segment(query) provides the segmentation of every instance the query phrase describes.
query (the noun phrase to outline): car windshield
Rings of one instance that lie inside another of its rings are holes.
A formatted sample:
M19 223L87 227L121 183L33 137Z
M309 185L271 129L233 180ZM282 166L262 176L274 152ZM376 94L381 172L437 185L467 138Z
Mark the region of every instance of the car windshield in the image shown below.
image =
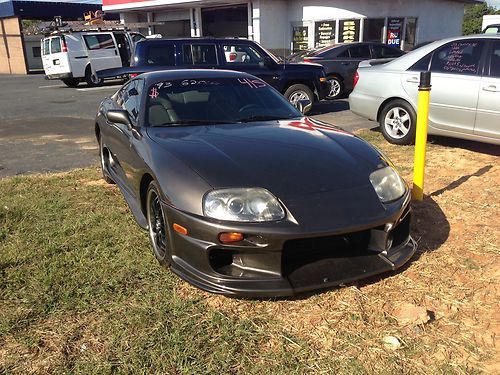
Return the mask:
M246 78L215 78L172 80L159 81L148 88L146 109L148 126L206 125L210 124L243 123L258 121L289 119L297 118L303 116L298 110L286 101L284 97L260 79L244 77Z

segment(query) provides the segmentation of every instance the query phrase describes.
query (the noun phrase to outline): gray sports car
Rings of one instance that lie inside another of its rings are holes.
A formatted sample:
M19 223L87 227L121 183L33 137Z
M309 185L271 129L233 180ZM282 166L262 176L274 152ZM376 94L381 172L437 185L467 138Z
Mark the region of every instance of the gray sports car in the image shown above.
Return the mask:
M131 80L100 105L96 119L95 130L99 144L104 180L118 185L139 225L148 230L154 253L159 262L189 282L210 292L243 296L283 296L327 287L396 269L408 261L415 251L415 244L409 234L410 212L408 187L388 160L367 142L338 128L306 117L263 81L245 73L211 70L178 70L143 74ZM298 103L302 110L308 103Z

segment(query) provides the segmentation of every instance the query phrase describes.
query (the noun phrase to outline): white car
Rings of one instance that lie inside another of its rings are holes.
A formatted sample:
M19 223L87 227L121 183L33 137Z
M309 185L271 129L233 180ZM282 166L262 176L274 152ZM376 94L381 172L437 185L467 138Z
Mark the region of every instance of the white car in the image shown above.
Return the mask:
M96 71L125 66L129 66L131 56L135 42L145 37L140 34L121 31L68 32L64 31L44 38L41 42L42 60L45 73L47 79L61 79L68 87L76 87L82 80L91 86L99 85L103 81L96 76Z
M366 118L379 122L382 133L389 142L397 144L410 144L414 141L416 121L418 90L420 72L430 70L432 89L430 95L429 134L446 136L500 144L500 35L483 35L478 35L445 39L421 47L397 59L382 65L370 66L366 63L361 63L355 78L355 87L349 98L351 111Z

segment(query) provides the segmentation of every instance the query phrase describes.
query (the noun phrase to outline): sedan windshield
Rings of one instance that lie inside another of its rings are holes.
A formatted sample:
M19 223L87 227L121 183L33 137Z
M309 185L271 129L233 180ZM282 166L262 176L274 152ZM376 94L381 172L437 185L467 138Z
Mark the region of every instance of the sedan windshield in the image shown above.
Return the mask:
M147 90L147 123L152 126L200 125L234 123L244 123L258 121L276 120L297 118L302 116L298 110L290 104L277 92L260 79L252 78L216 78L214 79L193 79L161 81L154 84Z

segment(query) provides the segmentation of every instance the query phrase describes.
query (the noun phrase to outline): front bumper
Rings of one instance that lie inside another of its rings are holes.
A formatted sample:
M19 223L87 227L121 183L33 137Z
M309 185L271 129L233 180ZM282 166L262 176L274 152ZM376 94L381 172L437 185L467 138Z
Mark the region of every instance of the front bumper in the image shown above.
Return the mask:
M297 225L290 222L259 224L248 224L240 223L229 225L184 213L165 204L163 208L167 216L172 250L172 271L190 283L209 292L242 297L270 297L289 296L300 293L327 288L397 269L406 263L412 256L416 249L415 241L409 236L410 216L409 199L405 199L404 208L379 222L357 228L350 228L347 232L340 229L327 233L305 232ZM245 240L237 244L227 245L220 244L217 239L220 232L244 232ZM188 228L188 235L182 235L172 230L174 222Z
M329 81L321 82L320 80L316 85L316 90L318 98L318 100L321 100L326 99L329 94L331 89L331 85Z

